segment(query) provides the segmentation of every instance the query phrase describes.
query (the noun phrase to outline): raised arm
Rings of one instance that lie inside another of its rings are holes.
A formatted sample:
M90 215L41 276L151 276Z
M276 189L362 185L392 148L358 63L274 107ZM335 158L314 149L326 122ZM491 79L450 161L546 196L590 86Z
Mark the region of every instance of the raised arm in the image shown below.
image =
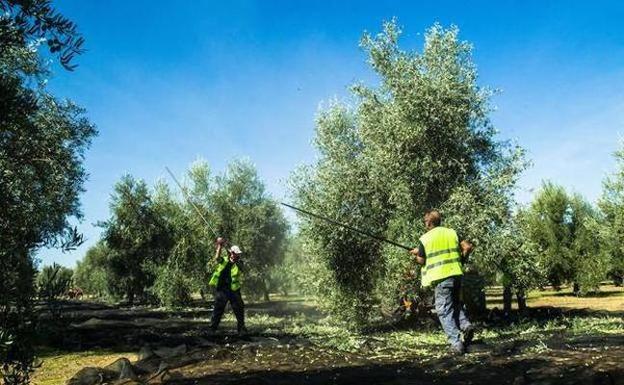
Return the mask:
M216 250L214 258L215 263L220 261L221 252L225 243L226 242L224 238L220 237L218 237L216 241Z

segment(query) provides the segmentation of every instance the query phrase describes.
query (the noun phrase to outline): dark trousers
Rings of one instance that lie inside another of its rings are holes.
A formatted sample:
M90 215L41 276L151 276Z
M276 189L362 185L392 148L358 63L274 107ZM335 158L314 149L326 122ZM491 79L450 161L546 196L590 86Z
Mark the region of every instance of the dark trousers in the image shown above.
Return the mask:
M436 285L434 290L435 302L435 308L443 329L446 334L451 345L455 347L462 347L461 337L461 331L465 331L471 325L465 313L464 307L460 300L461 284L461 276L454 276L446 279L440 282Z
M230 302L233 311L237 320L237 328L240 332L245 327L244 320L244 303L241 295L240 290L233 291L229 289L216 289L214 298L215 300L210 326L213 330L217 329L222 317L228 302Z

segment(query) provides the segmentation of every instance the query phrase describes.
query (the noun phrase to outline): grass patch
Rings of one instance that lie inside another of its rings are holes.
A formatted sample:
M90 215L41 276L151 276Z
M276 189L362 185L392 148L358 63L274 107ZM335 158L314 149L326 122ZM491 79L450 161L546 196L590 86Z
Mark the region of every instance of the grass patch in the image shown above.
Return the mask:
M595 293L591 293L584 296L576 296L572 291L571 286L564 286L558 291L550 287L543 290L533 290L528 293L527 298L527 305L531 307L542 307L547 306L574 309L585 309L605 311L624 311L624 288L615 286L608 284L600 285L599 291ZM488 308L502 308L503 304L503 287L496 287L486 288L487 304ZM514 297L512 304L512 308L517 309L517 305Z
M350 353L375 361L396 362L411 360L425 362L447 355L447 338L440 328L433 325L410 329L388 327L364 332L351 331L332 317L309 311L315 306L308 299L298 298L291 302L288 298L280 298L280 302L266 307L261 306L246 315L247 327L256 335L287 335L309 340L320 350ZM605 287L600 295L578 298L566 289L558 291L529 292L529 307L546 306L562 307L569 302L571 308L589 308L597 312L572 312L549 319L522 319L514 323L487 327L477 334L477 338L493 348L506 344L522 354L537 355L548 355L551 349L558 349L556 342L578 340L585 336L601 337L605 336L624 335L624 323L620 313L604 312L605 301L616 301L611 306L624 306L624 292L623 288ZM126 357L132 361L136 360L136 353L122 353L105 350L74 352L51 350L40 353L42 365L34 374L33 385L50 385L63 384L83 367L94 366L103 367L122 357ZM227 311L222 329L234 330L236 322L232 313ZM488 289L488 297L495 298L503 292L499 288ZM467 356L469 360L479 360L478 356ZM195 320L208 322L208 318L199 318Z
M44 350L38 355L41 365L34 373L32 379L32 384L37 385L58 385L65 384L67 380L77 373L81 369L85 367L100 367L105 366L113 362L119 358L125 357L132 361L137 359L137 353L132 353L114 352L105 350L77 352L69 352L54 350Z

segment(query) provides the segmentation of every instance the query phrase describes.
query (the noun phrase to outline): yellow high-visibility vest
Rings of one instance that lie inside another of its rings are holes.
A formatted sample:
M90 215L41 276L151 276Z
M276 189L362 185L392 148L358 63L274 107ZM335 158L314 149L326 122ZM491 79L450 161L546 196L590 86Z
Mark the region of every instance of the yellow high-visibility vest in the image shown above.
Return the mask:
M241 276L240 271L236 263L231 266L230 273L231 281L230 285L230 289L234 291L240 289L241 285ZM215 287L218 285L220 275L227 265L229 261L229 257L227 256L223 258L222 263L218 264L209 281L209 285Z
M449 277L463 274L461 262L461 258L457 233L453 230L442 226L439 226L432 229L422 236L420 240L424 247L426 256L426 263L421 269L421 282L423 287L425 287Z

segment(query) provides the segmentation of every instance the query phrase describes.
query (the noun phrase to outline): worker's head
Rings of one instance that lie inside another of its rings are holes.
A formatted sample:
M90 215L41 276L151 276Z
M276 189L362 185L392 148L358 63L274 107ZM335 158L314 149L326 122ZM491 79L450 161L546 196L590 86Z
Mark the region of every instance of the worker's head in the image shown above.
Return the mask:
M233 262L235 262L239 260L241 255L242 255L242 251L239 246L234 245L232 246L231 246L229 250L230 260Z
M442 220L442 216L438 210L432 209L433 210L428 210L425 214L424 219L424 223L427 230L430 230L438 226L440 226Z

